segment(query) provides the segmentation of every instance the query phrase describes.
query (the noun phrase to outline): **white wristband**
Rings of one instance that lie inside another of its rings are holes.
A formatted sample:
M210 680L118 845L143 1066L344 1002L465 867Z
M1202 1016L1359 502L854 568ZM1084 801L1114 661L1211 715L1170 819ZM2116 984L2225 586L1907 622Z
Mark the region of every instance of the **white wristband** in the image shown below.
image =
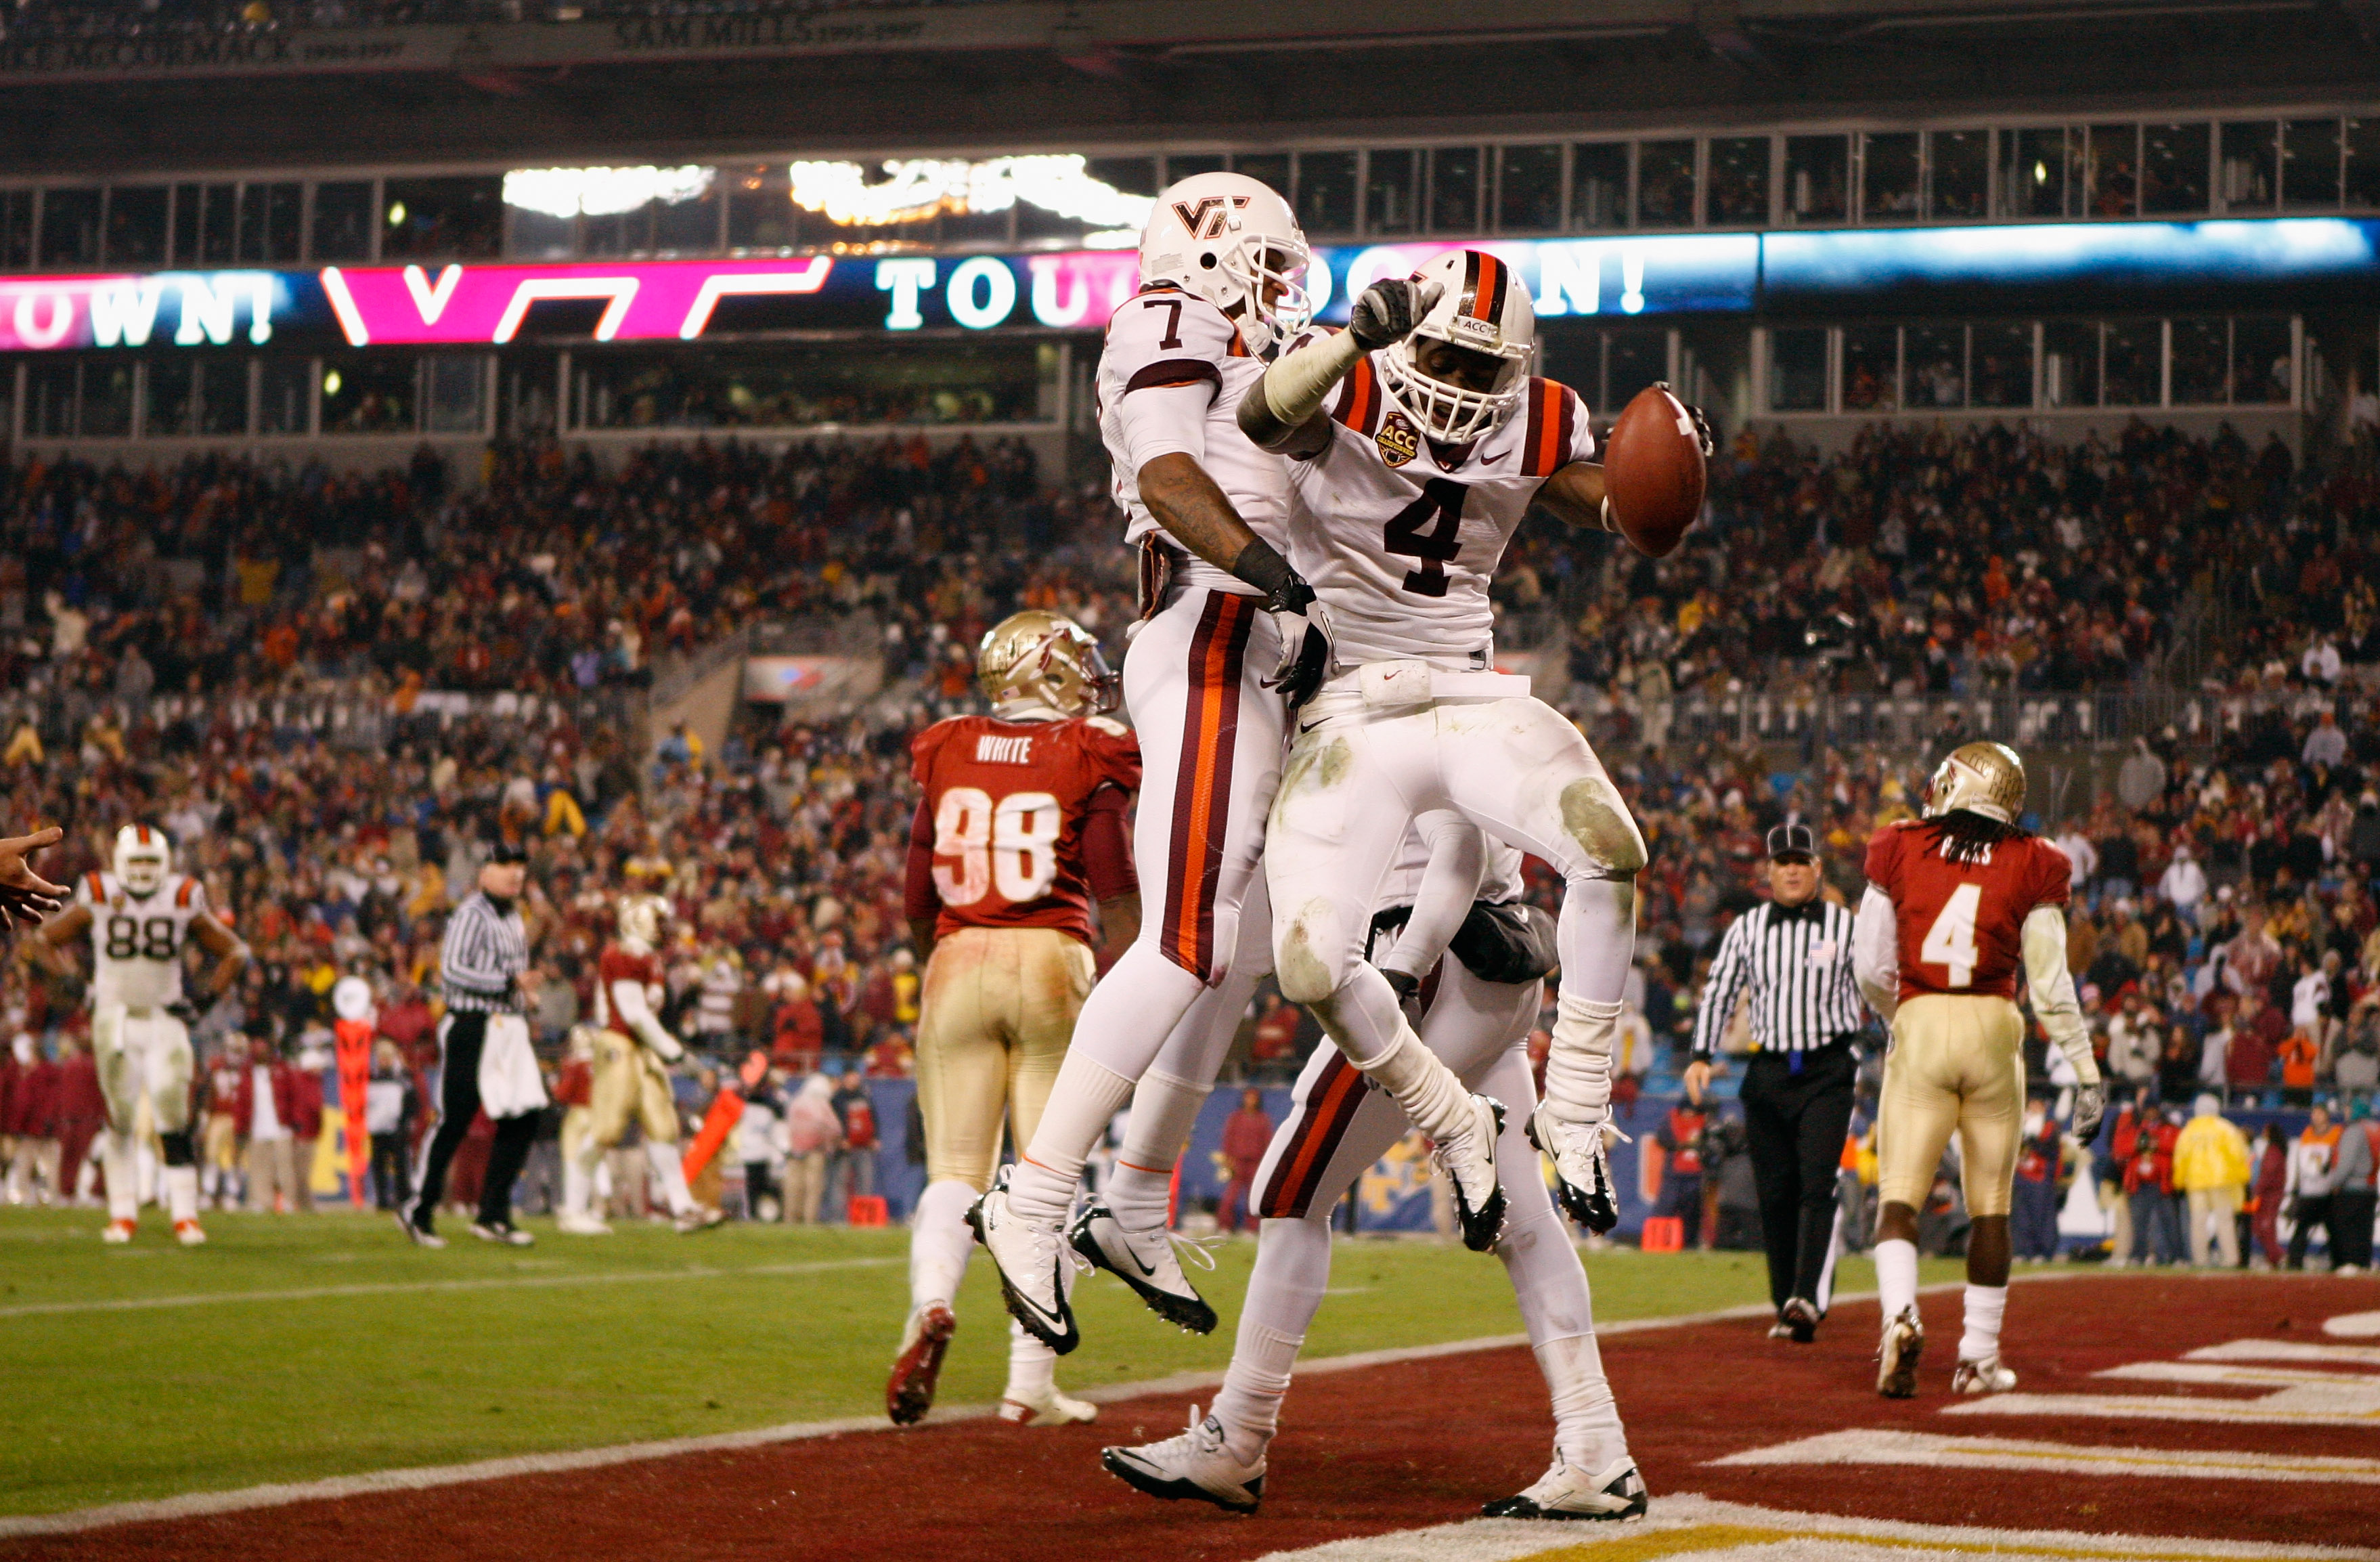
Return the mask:
M1266 372L1261 384L1268 408L1286 427L1300 427L1318 410L1330 392L1365 355L1350 332L1340 331L1309 344L1280 359Z

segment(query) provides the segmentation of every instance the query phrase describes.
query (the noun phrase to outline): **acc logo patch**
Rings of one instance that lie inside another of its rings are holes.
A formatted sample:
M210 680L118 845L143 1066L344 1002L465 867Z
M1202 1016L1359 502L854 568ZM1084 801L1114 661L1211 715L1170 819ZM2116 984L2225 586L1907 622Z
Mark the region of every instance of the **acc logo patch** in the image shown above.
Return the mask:
M1383 460L1390 469L1400 468L1414 459L1419 451L1419 435L1401 413L1391 412L1384 420L1375 437Z

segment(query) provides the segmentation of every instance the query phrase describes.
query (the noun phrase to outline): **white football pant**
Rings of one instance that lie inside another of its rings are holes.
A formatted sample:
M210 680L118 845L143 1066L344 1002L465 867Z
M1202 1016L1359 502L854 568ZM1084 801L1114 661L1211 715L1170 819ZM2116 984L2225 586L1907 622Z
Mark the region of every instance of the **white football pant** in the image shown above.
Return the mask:
M1525 1045L1541 1005L1542 983L1502 984L1482 982L1451 954L1442 960L1419 1032L1422 1043L1472 1088L1505 1103L1507 1117L1498 1153L1510 1210L1495 1251L1506 1267L1526 1330L1552 1395L1558 1446L1574 1466L1600 1470L1625 1455L1625 1437L1594 1339L1591 1295L1583 1267L1549 1195L1524 1129L1535 1096ZM1350 1186L1406 1134L1408 1123L1384 1092L1366 1089L1363 1076L1334 1048L1318 1048L1296 1082L1291 1113L1275 1134L1257 1177L1256 1212L1265 1217L1229 1372L1213 1408L1242 1457L1249 1457L1273 1434L1293 1361L1329 1280L1331 1213Z
M125 1005L110 1003L93 1007L91 1031L93 1058L109 1117L100 1147L111 1220L134 1220L140 1200L136 1147L140 1103L146 1097L152 1125L165 1150L162 1182L170 1214L177 1221L194 1218L197 1211L197 1169L190 1137L190 1089L195 1062L186 1026L177 1017L162 1010L130 1011Z

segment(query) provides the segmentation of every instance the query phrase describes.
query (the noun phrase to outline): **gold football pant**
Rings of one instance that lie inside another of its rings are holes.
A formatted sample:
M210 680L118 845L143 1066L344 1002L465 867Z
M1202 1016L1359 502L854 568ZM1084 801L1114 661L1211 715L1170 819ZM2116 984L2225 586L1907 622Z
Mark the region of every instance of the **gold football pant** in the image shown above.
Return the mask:
M666 1068L659 1057L630 1036L606 1029L596 1033L588 1127L593 1144L607 1149L620 1142L631 1120L638 1123L648 1141L666 1145L677 1142L680 1128Z
M1963 1190L1970 1216L2007 1215L2011 1207L2015 1156L2024 1097L2023 1018L2013 1001L1995 996L1927 995L1902 1001L1892 1025L1894 1043L1885 1068L1878 1118L1879 1200L1924 1209L1944 1150L1954 1129L1961 1137Z
M954 1178L981 1191L988 1188L998 1165L1003 1117L1018 1147L1030 1143L1096 971L1089 947L1061 931L1040 928L968 929L938 940L925 974L916 1066L920 1110L925 1124L929 1181Z

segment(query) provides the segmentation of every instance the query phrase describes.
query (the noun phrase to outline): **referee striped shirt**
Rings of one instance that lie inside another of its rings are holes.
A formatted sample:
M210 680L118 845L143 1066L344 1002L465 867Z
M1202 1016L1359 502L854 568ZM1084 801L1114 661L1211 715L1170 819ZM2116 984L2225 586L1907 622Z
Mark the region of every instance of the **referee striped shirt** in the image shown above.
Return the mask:
M448 1009L481 1013L508 1012L517 1008L514 983L529 964L525 922L516 906L507 904L502 909L483 891L478 891L456 907L448 922L442 949L442 986Z
M1790 909L1767 901L1740 916L1726 933L1711 967L1695 1019L1692 1054L1697 1059L1709 1059L1747 986L1751 992L1750 1030L1759 1049L1791 1054L1817 1050L1863 1029L1868 1013L1854 979L1852 954L1853 917L1845 908L1815 898Z

